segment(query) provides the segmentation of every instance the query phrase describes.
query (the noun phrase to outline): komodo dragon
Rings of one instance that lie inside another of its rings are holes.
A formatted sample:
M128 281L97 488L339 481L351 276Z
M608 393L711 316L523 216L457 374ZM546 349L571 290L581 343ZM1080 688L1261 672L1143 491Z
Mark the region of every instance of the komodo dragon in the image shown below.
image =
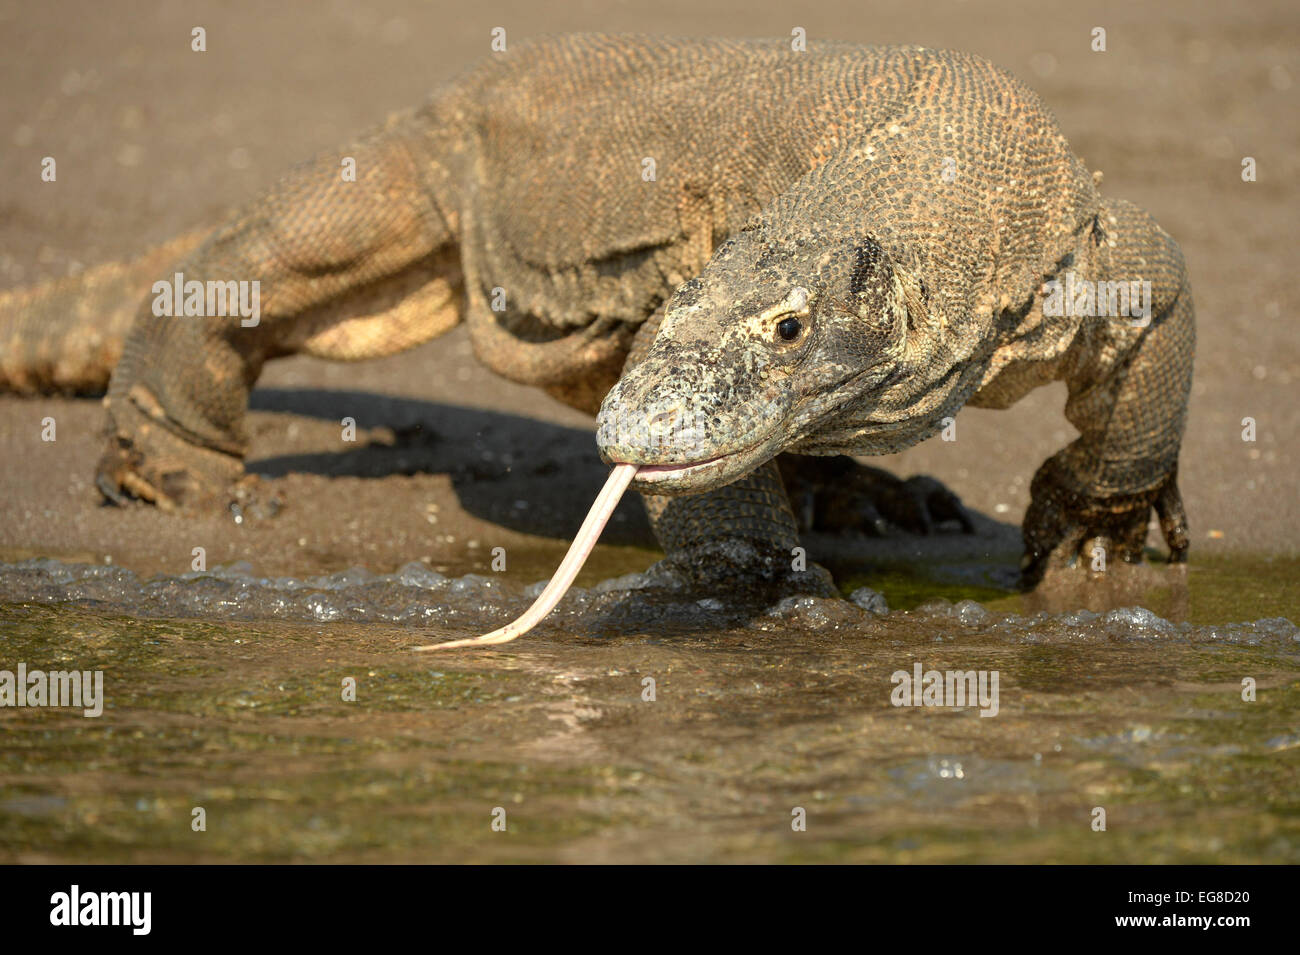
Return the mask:
M520 44L491 57L357 143L300 166L210 234L191 234L127 267L107 266L49 288L8 293L0 304L0 384L19 390L101 388L108 360L123 347L105 399L111 432L96 483L115 502L129 494L167 507L217 496L242 474L247 397L266 360L296 352L347 360L391 354L434 338L465 320L477 358L494 371L596 413L600 454L642 492L670 568L697 583L758 579L784 592L831 593L826 572L790 570L798 527L784 487L805 472L851 485L855 471L816 471L817 456L891 453L931 436L964 405L1006 408L1039 384L1067 382L1066 414L1081 436L1038 468L1023 529L1027 581L1099 538L1114 559L1139 560L1154 506L1173 560L1184 560L1188 538L1176 478L1194 351L1193 304L1179 247L1142 209L1102 195L1037 96L1000 68L965 52L823 43L796 53L784 42L573 35ZM148 285L176 270L188 281L260 281L261 322L248 328L234 317L155 317ZM1089 308L1048 308L1050 282L1151 283L1147 317L1088 317ZM339 175L345 157L355 158L355 182Z

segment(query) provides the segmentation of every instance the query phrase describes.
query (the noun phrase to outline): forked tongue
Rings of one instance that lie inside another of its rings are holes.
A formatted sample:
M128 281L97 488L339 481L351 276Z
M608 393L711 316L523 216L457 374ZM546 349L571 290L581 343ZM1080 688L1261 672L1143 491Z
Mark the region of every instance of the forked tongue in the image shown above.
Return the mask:
M637 464L620 464L615 466L591 508L561 564L541 594L526 612L512 623L483 636L415 647L415 651L429 651L500 644L511 641L529 631L553 609L568 590L588 557L615 508L636 472Z

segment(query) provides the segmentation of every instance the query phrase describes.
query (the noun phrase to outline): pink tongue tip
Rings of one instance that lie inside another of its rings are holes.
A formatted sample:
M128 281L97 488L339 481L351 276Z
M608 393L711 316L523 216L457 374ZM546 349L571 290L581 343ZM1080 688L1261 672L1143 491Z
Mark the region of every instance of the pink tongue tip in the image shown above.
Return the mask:
M494 645L509 642L529 631L553 609L568 590L587 559L611 515L637 470L637 466L632 464L618 464L614 468L592 506L558 569L540 595L524 614L511 623L483 636L415 647L416 652Z

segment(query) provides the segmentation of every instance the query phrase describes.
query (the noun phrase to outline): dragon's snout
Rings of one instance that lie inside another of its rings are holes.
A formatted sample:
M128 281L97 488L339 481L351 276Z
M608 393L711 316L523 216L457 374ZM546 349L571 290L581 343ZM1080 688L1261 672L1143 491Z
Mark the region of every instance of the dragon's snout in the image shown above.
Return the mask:
M597 443L603 458L609 463L624 462L643 464L679 464L710 455L712 451L706 415L701 405L687 400L687 396L670 382L653 382L649 376L637 376L635 372L618 383L606 398L597 419Z
M784 409L757 400L751 389L713 361L685 361L681 354L671 354L672 361L656 363L653 355L626 375L607 396L598 417L597 441L602 459L608 464L634 464L639 467L632 485L643 492L658 494L698 493L733 482L769 457Z

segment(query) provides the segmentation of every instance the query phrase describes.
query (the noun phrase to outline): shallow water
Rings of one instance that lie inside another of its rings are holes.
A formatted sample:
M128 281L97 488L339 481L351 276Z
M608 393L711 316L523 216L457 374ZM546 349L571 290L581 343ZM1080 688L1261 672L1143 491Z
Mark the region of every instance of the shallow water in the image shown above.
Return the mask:
M1004 562L961 558L835 566L846 591L870 582L894 610L878 616L841 602L791 601L772 614L666 592L593 588L597 580L647 566L646 552L603 547L573 594L536 631L501 649L417 656L408 647L495 628L523 608L562 547L513 556L510 575L444 577L416 564L388 576L357 570L306 580L256 578L246 566L147 581L119 568L34 561L0 567L0 667L103 670L106 702L100 719L52 708L0 709L0 860L123 861L693 861L1300 862L1300 653L1294 560L1236 559L1068 577L1032 596L1010 590ZM893 706L894 672L997 671L997 715L982 718L979 707ZM206 810L207 831L191 831L193 808ZM341 699L347 677L356 679L356 702ZM1255 680L1256 701L1243 701L1243 678ZM1106 831L1093 831L1096 808L1106 810ZM791 830L799 808L807 831Z

